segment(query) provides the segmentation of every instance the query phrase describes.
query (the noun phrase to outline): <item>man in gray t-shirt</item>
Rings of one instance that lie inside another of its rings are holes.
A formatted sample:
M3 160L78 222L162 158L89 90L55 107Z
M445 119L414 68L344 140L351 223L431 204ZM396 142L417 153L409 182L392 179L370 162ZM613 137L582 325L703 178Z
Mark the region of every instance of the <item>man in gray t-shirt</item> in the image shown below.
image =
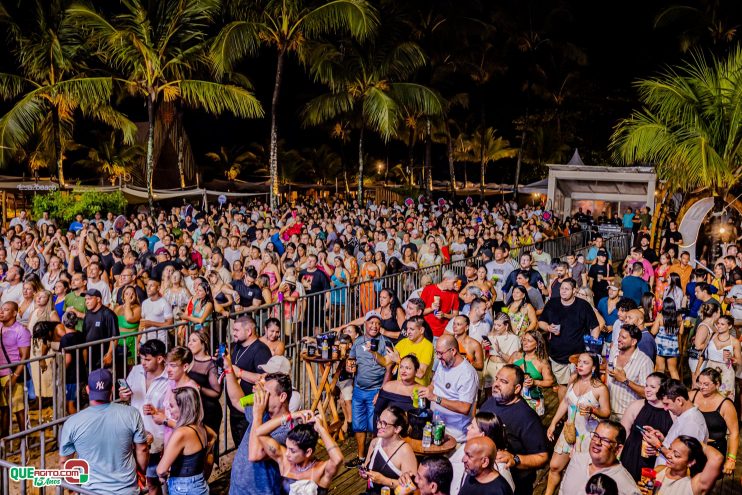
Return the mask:
M99 494L139 495L137 480L136 467L145 472L149 456L148 435L144 428L142 418L138 410L130 406L111 402L113 380L111 372L107 369L99 369L91 372L88 378L88 391L91 406L71 416L64 424L60 438L60 463L64 466L65 462L75 454L77 458L87 461L89 465L89 481L83 488Z
M382 386L388 371L393 365L391 361L387 364L384 356L391 345L385 337L380 335L381 321L379 314L371 312L366 317L364 334L355 341L351 349L349 357L355 359L357 364L352 400L352 408L353 428L358 446L358 458L351 461L345 465L352 467L356 467L365 460L366 447L365 443L366 433L374 431L374 400Z

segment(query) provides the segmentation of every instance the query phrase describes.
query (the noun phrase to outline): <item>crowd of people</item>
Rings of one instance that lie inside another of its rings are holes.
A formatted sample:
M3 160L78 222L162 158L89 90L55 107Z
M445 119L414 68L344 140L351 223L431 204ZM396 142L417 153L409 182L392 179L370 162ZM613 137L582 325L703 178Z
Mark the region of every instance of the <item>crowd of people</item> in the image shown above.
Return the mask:
M649 476L662 495L708 493L722 474L734 472L739 441L738 392L742 359L738 330L742 317L742 254L732 242L712 268L690 259L674 221L658 236L657 251L651 246L649 209L624 214L622 225L634 242L626 259L614 259L603 237L592 232L590 247L552 258L543 242L581 232L591 216L581 211L562 221L537 206L413 201L402 204L336 202L288 205L275 212L259 202L198 211L189 205L149 215L79 217L69 225L58 225L45 214L33 222L24 211L11 221L0 253L2 348L0 375L3 437L14 427L29 428L29 403L42 404L61 392L67 415L58 444L63 461L73 455L90 462L90 490L101 493L204 493L220 443L235 445L230 494L325 494L342 465L357 469L369 493L474 494L531 494L540 469L549 469L545 493L646 493ZM347 365L337 383L343 431L355 436L358 455L346 460L323 418L304 408L296 377L299 341L328 332L349 345ZM411 414L423 401L458 445L449 456L417 456L408 442ZM453 261L463 268L425 272Z

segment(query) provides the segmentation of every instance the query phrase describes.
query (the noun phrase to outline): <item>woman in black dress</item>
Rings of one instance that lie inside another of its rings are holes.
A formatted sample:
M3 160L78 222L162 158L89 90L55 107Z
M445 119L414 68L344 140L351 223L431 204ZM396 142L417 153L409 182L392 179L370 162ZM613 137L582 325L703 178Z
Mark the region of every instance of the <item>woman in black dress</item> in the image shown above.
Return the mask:
M664 409L662 401L657 398L657 392L661 384L667 377L664 373L654 372L647 377L645 388L645 399L640 399L629 405L622 417L621 421L628 434L621 456L621 463L637 482L641 476L642 468L654 468L657 455L651 456L642 456L642 449L643 437L639 427L650 426L666 435L673 423L670 413Z
M608 287L614 276L615 272L608 258L607 252L603 249L600 249L596 257L596 262L590 268L588 275L590 287L593 292L595 301L599 301L608 295Z
M209 352L208 335L202 332L194 332L189 336L188 347L193 354L193 361L187 375L199 385L202 406L204 411L204 424L215 431L218 435L223 416L222 407L219 400L222 391L222 387L219 381L217 367Z

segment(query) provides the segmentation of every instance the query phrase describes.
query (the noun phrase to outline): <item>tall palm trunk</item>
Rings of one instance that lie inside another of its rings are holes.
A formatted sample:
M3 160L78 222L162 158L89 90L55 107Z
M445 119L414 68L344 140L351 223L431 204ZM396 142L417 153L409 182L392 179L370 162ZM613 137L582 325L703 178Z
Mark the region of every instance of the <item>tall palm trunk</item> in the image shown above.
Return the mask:
M515 176L514 183L514 198L517 203L519 191L519 183L521 170L522 158L524 146L526 135L525 128L521 135L521 143L518 155L516 166Z
M285 58L285 50L279 49L278 54L276 71L274 87L271 104L271 119L269 163L270 183L270 205L272 209L277 208L279 196L278 179L277 146L278 139L277 134L277 108L282 78L283 66Z
M425 167L426 175L425 186L428 193L432 195L433 190L432 169L432 148L431 125L430 119L426 119L426 133L425 156Z
M150 94L147 99L148 121L147 149L146 162L146 177L148 197L148 203L151 215L154 211L153 202L153 180L154 158L155 124L155 104L154 95Z
M363 183L364 163L363 152L364 130L364 126L361 126L360 130L359 141L359 149L358 147L359 154L358 158L359 162L358 169L358 203L362 208L363 196Z
M485 189L486 163L484 155L485 142L484 133L484 129L482 132L482 141L480 149L480 199L482 202L484 201Z
M456 192L456 180L455 175L453 145L451 137L449 131L446 136L447 153L449 169L451 190L452 198L455 198Z
M62 190L64 183L63 161L63 157L61 139L61 123L59 117L58 109L52 105L52 117L54 137L54 152L56 161L58 176L58 182L60 190Z
M408 155L407 176L409 179L409 185L414 185L413 171L414 165L414 147L415 129L411 126L409 130L408 145Z

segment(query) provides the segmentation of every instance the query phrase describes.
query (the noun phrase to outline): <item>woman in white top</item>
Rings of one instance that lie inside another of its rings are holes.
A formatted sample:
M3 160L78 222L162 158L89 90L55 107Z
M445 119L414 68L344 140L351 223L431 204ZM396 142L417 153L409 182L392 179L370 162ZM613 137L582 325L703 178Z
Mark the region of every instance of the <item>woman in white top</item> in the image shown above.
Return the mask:
M666 460L666 466L658 467L657 481L662 483L657 495L705 495L711 491L721 472L724 457L718 450L700 442L695 437L681 435L672 442L669 448L661 448Z
M578 358L576 366L576 375L562 400L547 432L547 437L553 442L557 423L567 415L567 422L574 424L575 434L575 442L570 444L565 434L566 427L558 438L550 464L550 468L545 495L551 495L555 493L561 480L562 474L568 463L572 454L588 452L591 440L591 434L596 428L600 419L607 419L611 412L608 388L600 379L600 371L599 356L583 352Z
M515 333L512 328L509 316L505 313L498 313L493 322L491 331L485 338L484 346L487 353L485 364L484 375L486 381L489 381L487 377L493 380L497 373L504 365L508 363L513 355L521 350L521 342L519 337Z
M493 440L498 450L508 450L507 438L504 427L498 417L494 414L487 412L478 412L470 423L466 433L466 440L481 437L487 437ZM451 485L451 495L458 495L464 478L466 473L463 462L465 442L460 444L457 449L449 459L453 468L453 479ZM506 463L496 462L496 469L499 473L512 489L514 489L514 483L512 475Z
M740 345L740 341L733 337L730 332L734 326L734 321L729 315L723 315L718 318L715 325L716 331L705 350L697 368L695 376L707 367L712 367L716 368L720 371L722 383L719 389L720 393L734 401L735 393L735 366L742 361L742 353Z
M29 319L28 325L28 329L33 333L37 323L50 321L59 323L60 319L51 302L51 292L43 290L36 293L32 306L33 310ZM53 383L52 370L47 368L52 365L52 360L42 360L31 362L31 375L34 385L34 389L37 396L42 397L53 397ZM50 349L49 345L43 340L39 346L39 339L34 339L31 349L31 357L38 357L48 354ZM56 352L59 348L59 342L51 342L51 349Z

